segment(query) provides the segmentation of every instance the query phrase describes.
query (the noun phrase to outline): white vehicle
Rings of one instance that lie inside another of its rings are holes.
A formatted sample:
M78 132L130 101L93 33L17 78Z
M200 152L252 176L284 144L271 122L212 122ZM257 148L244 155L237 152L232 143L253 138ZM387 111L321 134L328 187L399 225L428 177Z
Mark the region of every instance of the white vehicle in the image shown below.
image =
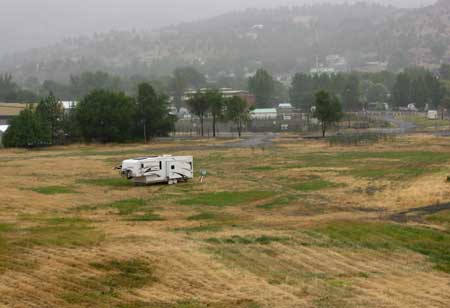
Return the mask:
M143 184L168 183L169 185L176 184L180 181L186 181L194 177L193 160L193 156L177 156L166 155L162 156L147 157L125 160L120 167L122 176L134 181L135 184Z

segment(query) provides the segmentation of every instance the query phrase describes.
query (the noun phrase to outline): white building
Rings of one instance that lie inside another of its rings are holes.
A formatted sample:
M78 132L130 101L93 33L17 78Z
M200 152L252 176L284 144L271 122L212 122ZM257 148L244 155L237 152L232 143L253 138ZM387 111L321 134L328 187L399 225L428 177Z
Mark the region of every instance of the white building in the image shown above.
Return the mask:
M69 112L71 110L75 108L78 103L77 101L60 101L58 102L62 105L65 112Z
M275 120L278 118L278 114L277 109L273 108L265 108L261 109L256 109L250 112L250 116L252 120Z

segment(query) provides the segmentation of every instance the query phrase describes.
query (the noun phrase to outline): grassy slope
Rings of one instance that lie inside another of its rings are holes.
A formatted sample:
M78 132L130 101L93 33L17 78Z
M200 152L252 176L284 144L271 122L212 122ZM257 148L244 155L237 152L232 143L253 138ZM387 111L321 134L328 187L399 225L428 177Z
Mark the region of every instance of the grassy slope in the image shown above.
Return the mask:
M322 142L281 140L275 149L241 149L188 151L196 157L196 168L209 170L203 184L196 180L175 186L134 187L110 169L129 154L148 155L148 148L130 145L122 149L114 146L41 150L32 153L7 150L0 152L0 161L5 177L0 178L0 193L4 198L0 228L0 304L70 307L171 307L175 308L232 307L250 308L267 307L417 307L426 306L445 307L449 300L450 244L448 210L430 214L425 212L415 216L415 225L395 223L389 219L392 215L405 209L449 201L448 185L445 181L450 160L450 140L430 137L413 137L368 147L332 147ZM180 144L155 145L155 149L174 146L181 155L183 146L194 146L195 142Z

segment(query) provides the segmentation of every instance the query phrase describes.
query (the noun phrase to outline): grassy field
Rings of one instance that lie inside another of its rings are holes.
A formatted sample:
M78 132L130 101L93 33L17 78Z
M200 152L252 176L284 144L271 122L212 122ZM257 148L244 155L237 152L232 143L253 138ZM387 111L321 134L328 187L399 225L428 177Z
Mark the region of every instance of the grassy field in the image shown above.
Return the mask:
M148 146L138 145L72 146L30 151L20 150L0 150L0 197L0 307L64 307L171 308L360 307L450 307L450 206L445 206L450 200L450 139L423 135L405 136L368 146L330 146L327 141L303 140L290 134L277 137L272 147L234 148L209 147L206 143L225 143L231 140L199 140L156 143ZM129 157L164 153L194 155L196 170L207 169L209 174L201 184L198 179L174 186L135 186L119 177L113 168Z

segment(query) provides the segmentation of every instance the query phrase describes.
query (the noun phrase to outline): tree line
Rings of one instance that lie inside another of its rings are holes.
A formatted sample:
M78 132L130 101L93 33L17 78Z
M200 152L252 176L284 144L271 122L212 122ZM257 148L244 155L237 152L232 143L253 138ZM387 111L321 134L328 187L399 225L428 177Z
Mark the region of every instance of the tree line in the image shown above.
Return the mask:
M200 122L201 136L204 136L204 120L209 114L212 119L212 125L213 137L216 137L216 129L218 121L232 121L236 126L240 138L241 136L243 128L249 119L250 106L242 98L235 96L228 98L224 98L222 94L217 90L208 90L204 91L197 91L192 97L187 100L187 104L190 111L199 118Z
M128 96L122 92L118 92L106 90L94 90L82 98L78 104L72 109L66 110L53 93L35 105L31 104L10 121L10 126L3 136L2 140L4 147L32 147L47 146L69 141L74 142L78 141L91 142L123 142L135 140L142 140L146 142L151 138L168 135L174 129L175 117L169 113L167 96L158 94L150 84L144 82L138 86L138 94L134 97Z
M420 68L409 68L398 74L386 71L377 73L363 73L357 72L330 74L314 74L298 73L293 76L289 86L279 81L265 69L260 69L248 78L236 76L223 76L215 80L210 80L203 74L193 67L182 67L175 69L171 76L161 77L136 75L129 77L121 77L102 72L88 72L71 76L68 83L61 83L49 80L45 81L41 84L33 78L28 78L22 88L17 85L9 74L0 75L0 101L34 102L39 97L47 96L51 93L63 100L77 100L85 96L95 89L124 92L128 95L135 93L138 85L143 82L150 83L157 93L172 96L174 105L178 108L184 107L184 97L187 90L199 90L203 88L231 88L248 91L255 96L256 108L265 108L276 107L278 103L289 101L296 107L306 112L314 105L315 95L318 91L324 90L338 97L341 101L344 111L357 111L366 108L368 103L377 102L389 103L393 108L404 107L413 102L420 110L426 107L439 108L448 101L449 93L450 65L443 64L438 72L433 72Z

